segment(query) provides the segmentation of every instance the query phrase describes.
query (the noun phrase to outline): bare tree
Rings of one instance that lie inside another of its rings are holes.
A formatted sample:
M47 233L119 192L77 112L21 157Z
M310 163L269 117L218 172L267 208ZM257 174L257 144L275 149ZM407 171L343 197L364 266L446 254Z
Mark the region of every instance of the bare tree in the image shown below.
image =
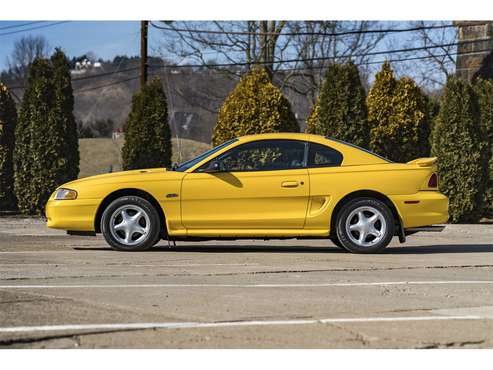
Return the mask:
M366 79L369 73L368 63L372 57L367 54L375 49L386 36L386 32L373 32L382 30L382 23L373 21L300 21L298 22L289 22L287 28L292 35L290 44L293 54L293 59L299 59L294 63L290 64L282 78L282 87L287 87L304 96L313 102L317 95L324 77L324 72L330 63L343 63L351 60L359 66L362 77ZM368 81L364 79L363 83L367 85ZM387 29L391 28L387 24Z
M280 35L286 25L287 21L203 21L199 22L177 21L175 22L166 22L166 25L158 26L163 29L163 41L158 51L162 54L171 54L189 62L206 66L210 65L213 58L216 63L231 64L245 64L239 68L230 68L226 70L234 75L238 75L252 64L262 64L272 73L276 69L275 62L287 47L288 39Z
M49 55L51 48L45 37L40 35L36 36L29 35L15 41L13 50L10 57L7 57L7 64L10 72L16 80L23 81L27 78L28 67L37 57L46 57Z
M220 70L234 78L239 76L252 65L257 64L264 65L270 73L275 83L283 89L292 91L311 105L318 93L323 76L323 71L330 62L343 62L351 59L355 62L363 62L370 59L364 54L374 49L385 38L385 33L368 33L364 31L380 29L380 22L360 21L233 21L209 22L184 22L180 21L154 25L163 29L163 39L157 52L164 56L174 55L177 60L186 64L196 64ZM195 91L195 94L209 95L209 91ZM226 67L220 64L233 64L237 66ZM352 31L345 35L337 34ZM369 74L362 70L364 76Z
M452 25L451 21L417 21L408 23L412 27L423 28L408 34L404 40L400 40L401 45L408 46L419 46L424 48L422 50L400 55L401 58L417 58L415 59L400 63L395 63L394 66L399 75L407 75L415 79L418 84L429 92L435 91L442 88L446 82L448 76L455 73L457 53L458 31L457 27L447 27Z

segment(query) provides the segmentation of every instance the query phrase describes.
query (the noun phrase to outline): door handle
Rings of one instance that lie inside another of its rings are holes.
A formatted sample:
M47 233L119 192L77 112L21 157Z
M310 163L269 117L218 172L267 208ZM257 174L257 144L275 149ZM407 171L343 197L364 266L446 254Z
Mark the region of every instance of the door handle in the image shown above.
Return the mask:
M281 184L282 187L287 188L291 188L298 187L299 184L298 181L283 181Z

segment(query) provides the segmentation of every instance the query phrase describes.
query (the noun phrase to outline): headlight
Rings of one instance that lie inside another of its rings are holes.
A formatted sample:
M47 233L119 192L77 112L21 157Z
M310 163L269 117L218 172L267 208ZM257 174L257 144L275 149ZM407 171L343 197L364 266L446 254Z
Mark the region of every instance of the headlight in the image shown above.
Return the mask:
M74 190L62 188L56 190L54 198L56 200L72 200L77 198L77 192Z

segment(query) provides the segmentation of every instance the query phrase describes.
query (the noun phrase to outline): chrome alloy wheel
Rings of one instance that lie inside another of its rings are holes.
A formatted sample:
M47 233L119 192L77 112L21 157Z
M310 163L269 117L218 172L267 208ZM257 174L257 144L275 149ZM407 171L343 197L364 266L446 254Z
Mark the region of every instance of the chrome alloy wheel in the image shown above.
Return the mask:
M378 209L370 206L363 206L355 209L350 213L346 220L345 226L347 234L352 242L361 247L370 247L376 245L385 237L387 226L384 216Z
M112 214L110 220L109 228L112 236L120 243L127 246L133 246L139 244L147 238L151 227L150 219L147 213L140 206L128 204L129 205L124 205L116 209Z

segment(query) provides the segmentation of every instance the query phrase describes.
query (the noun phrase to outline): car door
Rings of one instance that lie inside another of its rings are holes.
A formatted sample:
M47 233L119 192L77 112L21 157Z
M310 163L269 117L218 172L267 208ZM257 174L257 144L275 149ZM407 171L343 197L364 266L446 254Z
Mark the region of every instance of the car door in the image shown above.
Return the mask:
M309 176L304 164L306 145L305 141L289 140L261 140L243 144L231 149L205 164L195 171L186 175L182 183L182 222L186 229L277 229L303 228L306 214L309 195Z
M344 186L339 182L340 166L343 161L342 153L326 145L310 142L307 159L307 166L310 178L310 202L305 223L305 228L310 229L327 229L329 226L329 220L331 216L333 208L335 205L332 200L334 196L345 192Z

